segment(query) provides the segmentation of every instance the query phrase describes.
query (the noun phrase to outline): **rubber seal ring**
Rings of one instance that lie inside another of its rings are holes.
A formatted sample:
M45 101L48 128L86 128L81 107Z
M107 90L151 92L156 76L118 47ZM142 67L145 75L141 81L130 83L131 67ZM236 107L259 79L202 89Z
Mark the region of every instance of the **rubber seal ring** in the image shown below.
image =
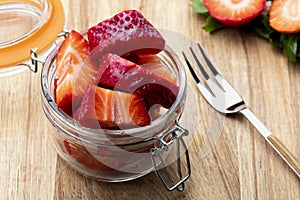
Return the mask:
M49 14L48 18L42 26L25 39L6 47L0 48L0 68L7 67L12 67L22 63L30 59L30 50L33 48L38 48L38 53L42 52L52 45L57 38L57 34L61 32L63 28L64 24L64 12L62 4L59 0L48 0ZM25 0L21 2L26 2Z

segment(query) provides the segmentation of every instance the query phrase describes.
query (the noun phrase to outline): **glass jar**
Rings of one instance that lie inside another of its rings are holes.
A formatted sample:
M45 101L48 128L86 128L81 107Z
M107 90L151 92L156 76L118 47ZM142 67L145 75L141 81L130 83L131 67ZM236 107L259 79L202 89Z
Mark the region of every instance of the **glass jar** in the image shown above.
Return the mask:
M51 137L60 157L78 172L84 175L100 181L115 182L128 181L145 175L153 171L157 173L164 184L169 190L177 189L183 190L184 182L190 177L190 167L188 151L183 138L189 131L179 123L179 119L184 109L186 94L186 78L184 68L174 52L167 46L159 55L159 59L175 74L179 91L178 96L172 107L146 127L122 130L106 130L102 129L94 130L82 127L74 120L59 110L56 105L54 100L55 58L60 43L56 35L62 31L64 22L64 13L60 0L2 0L0 4L0 76L8 76L29 69L37 73L38 63L44 63L41 75L42 101L43 109L53 128ZM175 176L160 172L166 167L172 166L175 162Z
M113 182L119 182L131 180L145 175L153 171L157 173L165 185L169 190L178 189L183 189L183 182L189 178L190 174L190 166L187 148L182 137L188 134L188 130L183 127L178 121L184 109L186 94L186 77L184 69L176 54L167 46L159 55L160 60L175 74L179 89L178 96L171 108L148 126L122 130L91 129L80 126L78 122L59 110L54 100L55 59L58 47L53 50L47 57L43 65L43 68L41 73L42 105L44 112L52 125L53 129L51 137L55 147L60 157L73 168L80 173L86 176L100 181ZM176 163L178 172L178 180L167 180L159 170L175 162ZM182 160L185 160L184 165L180 164ZM185 158L180 160L181 156ZM182 169L185 169L183 174Z

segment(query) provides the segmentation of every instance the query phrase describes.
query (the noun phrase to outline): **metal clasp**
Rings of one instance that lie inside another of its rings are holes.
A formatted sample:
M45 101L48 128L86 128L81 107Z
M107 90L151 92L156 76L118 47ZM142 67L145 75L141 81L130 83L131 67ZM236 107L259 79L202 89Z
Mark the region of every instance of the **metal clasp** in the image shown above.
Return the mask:
M184 191L184 182L190 177L191 171L189 156L188 149L186 144L183 139L183 136L188 136L188 130L185 128L176 120L175 123L176 127L167 132L161 137L154 137L153 139L159 141L159 144L155 147L151 149L151 157L154 168L156 173L159 177L167 189L172 192L176 187L178 191ZM173 146L174 143L176 146L176 153L173 164L175 163L177 165L176 168L177 173L175 178L169 171L171 170L165 170L164 175L168 178L164 178L163 174L160 172L159 165L162 165L163 167L167 166L166 159L171 157L175 155L170 155L171 152L169 152ZM185 157L185 166L182 166L181 155L182 153ZM185 172L183 175L183 171Z
M32 72L36 73L38 69L38 64L40 63L44 64L45 63L45 59L39 58L37 54L38 50L38 48L32 48L30 52L30 64L24 64L29 67L29 68ZM53 48L54 48L59 45L59 39L63 37L65 39L69 33L71 31L65 30L64 30L56 36L59 38L55 41L55 45L52 45L52 47L50 47L47 52L46 51L45 53L47 57L48 53L46 53L53 50Z
M38 63L43 63L46 61L39 59L37 54L38 48L32 48L30 54L30 58L31 62L28 66L31 71L35 73L37 72L38 67Z

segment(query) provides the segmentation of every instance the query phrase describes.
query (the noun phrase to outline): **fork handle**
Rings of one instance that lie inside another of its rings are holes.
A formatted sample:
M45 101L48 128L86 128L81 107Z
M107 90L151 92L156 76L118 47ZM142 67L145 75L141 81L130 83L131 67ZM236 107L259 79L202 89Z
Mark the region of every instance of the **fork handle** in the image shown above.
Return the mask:
M276 136L272 135L272 133L267 128L253 113L253 112L246 108L240 111L251 123L261 134L270 145L281 157L286 163L295 173L298 177L299 179L300 177L300 164L295 157L285 146Z

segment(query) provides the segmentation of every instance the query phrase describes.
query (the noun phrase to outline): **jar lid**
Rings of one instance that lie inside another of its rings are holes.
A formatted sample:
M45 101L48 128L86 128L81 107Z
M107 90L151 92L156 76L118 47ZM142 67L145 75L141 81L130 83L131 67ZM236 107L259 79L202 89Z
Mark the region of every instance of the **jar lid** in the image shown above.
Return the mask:
M48 48L56 39L58 33L62 31L64 22L64 12L60 0L2 0L0 4L0 76L15 73L25 68L22 64L30 59L30 49L34 48L38 48L38 53L42 52Z

